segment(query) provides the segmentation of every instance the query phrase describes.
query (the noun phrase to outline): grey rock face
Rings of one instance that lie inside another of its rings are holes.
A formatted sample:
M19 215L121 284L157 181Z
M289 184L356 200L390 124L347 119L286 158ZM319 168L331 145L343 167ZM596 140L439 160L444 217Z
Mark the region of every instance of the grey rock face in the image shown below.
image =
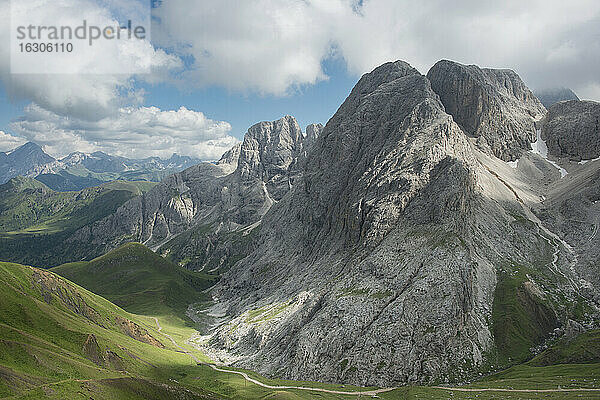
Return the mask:
M544 107L522 81L516 73L510 70L481 69L473 65L468 66L449 61L440 61L427 73L433 89L439 96L447 111L464 130L469 135L477 138L481 145L489 148L494 155L506 161L518 159L522 152L530 149L530 143L535 141L536 133L534 121L541 118L545 113Z
M536 96L547 109L558 102L572 100L580 100L578 96L570 89L566 88L553 88L555 89L536 90L535 93Z
M225 153L223 155L220 160L215 163L217 165L221 167L226 174L231 173L237 169L238 164L241 150L242 146L242 143L239 143L231 149Z
M312 124L306 127L306 136L304 142L304 147L305 149L309 148L315 143L322 131L324 127L322 124Z
M186 266L192 269L219 268L230 264L230 260L237 260L246 247L238 242L251 231L240 232L245 228L257 225L270 207L288 191L299 173L306 147L305 138L295 119L288 116L277 121L260 123L249 129L244 141L229 151L215 164L203 163L167 178L149 192L125 204L113 215L78 232L71 238L71 242L93 243L104 253L124 243L134 241L142 242L179 262L186 259ZM318 135L318 128L311 128L311 137ZM223 244L223 236L228 236Z
M567 242L571 246L576 257L575 267L583 280L581 284L586 294L596 299L596 302L600 303L600 267L598 263L600 256L600 161L595 161L584 164L578 173L572 173L570 179L563 179L547 193L545 201L539 206L538 215L543 222Z
M556 103L549 110L542 129L542 136L546 141L550 154L560 158L567 157L575 161L594 159L600 157L600 103L589 101L574 101Z
M295 119L289 115L277 121L258 123L250 128L246 134L241 148L237 172L242 180L250 180L254 179L265 182L268 191L274 200L280 200L292 185L299 172L301 167L298 159L304 154L303 143L305 138L300 127ZM317 136L314 131L315 127L311 125L310 140Z
M513 216L525 213L515 190L481 163L485 157L471 145L468 137L447 113L428 80L405 62L388 63L363 76L334 117L330 120L308 156L304 173L288 194L265 215L252 253L233 267L212 292L229 321L212 332L211 340L201 344L209 354L265 374L288 378L387 386L401 383L458 380L471 376L494 346L490 323L496 283L496 267L511 259L517 265L537 265L550 249L535 223L519 224ZM552 280L557 272L544 270Z

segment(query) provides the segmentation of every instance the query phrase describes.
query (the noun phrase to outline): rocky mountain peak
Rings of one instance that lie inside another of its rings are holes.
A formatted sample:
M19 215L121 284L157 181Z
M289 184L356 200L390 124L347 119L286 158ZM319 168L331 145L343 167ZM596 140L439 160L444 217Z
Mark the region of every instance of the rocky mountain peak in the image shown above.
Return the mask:
M49 163L55 161L55 159L43 151L42 147L37 144L32 142L29 142L17 148L9 153L9 156L15 160L27 158L31 161L39 164L44 163Z
M420 75L419 71L414 68L409 64L403 61L395 61L386 63L376 68L371 72L364 75L359 81L353 90L353 93L355 90L363 93L371 92L384 83L389 82L411 75Z
M5 155L0 158L0 184L4 183L16 176L28 176L32 174L43 172L45 167L56 161L54 158L44 152L40 146L32 142L29 142L7 153L2 153Z
M302 166L306 147L304 135L296 119L290 116L286 116L278 120L270 122L261 122L252 126L248 131L241 146L238 164L236 172L243 181L258 180L266 183L268 191L277 201L290 189L294 179L298 174ZM318 135L316 128L312 127L311 136Z
M304 148L312 146L316 141L320 135L324 127L323 125L319 123L320 124L312 124L308 125L305 132L304 144Z
M237 169L240 155L242 146L242 142L240 142L223 154L223 156L215 164L219 166L224 170L224 172L228 174L233 172Z
M404 62L387 63L363 76L348 98L324 128L322 137L309 156L304 177L305 194L312 198L305 203L310 205L306 212L307 217L325 226L335 223L337 233L346 236L353 242L365 237L375 241L392 226L419 187L427 181L431 169L445 157L457 157L461 162L472 159L466 137L447 114L426 77ZM383 188L374 189L381 178L383 187L403 187L402 191L387 198L381 195ZM348 209L346 221L337 219L333 210L344 208Z
M545 140L550 154L560 158L569 158L574 161L591 160L600 157L600 102L570 100L557 103L551 106L543 123L542 136Z
M276 121L258 123L250 127L244 138L240 151L238 170L242 178L257 178L266 181L280 173L287 170L294 160L295 156L301 149L302 132L297 120L289 115Z
M544 116L545 108L527 87L516 73L510 70L482 69L475 65L464 65L443 59L435 64L427 75L434 91L438 94L446 110L468 135L477 138L479 144L501 159L511 161L519 158L523 151L530 150L530 143L535 141L536 135L535 122Z

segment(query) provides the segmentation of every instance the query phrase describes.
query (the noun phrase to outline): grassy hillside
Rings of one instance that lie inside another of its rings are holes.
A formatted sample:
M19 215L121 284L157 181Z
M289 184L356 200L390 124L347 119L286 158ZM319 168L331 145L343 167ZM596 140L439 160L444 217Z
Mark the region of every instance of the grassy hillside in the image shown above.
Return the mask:
M80 248L68 248L65 243L65 239L79 228L101 219L112 213L128 200L150 189L153 184L146 182L113 182L78 192L57 192L53 191L37 180L18 177L0 186L0 260L23 263L39 266L58 265L68 261L80 259L80 255L86 253Z
M43 183L54 190L63 192L68 191L78 191L87 188L101 185L104 182L92 177L81 177L70 174L66 171L62 171L58 174L42 174L35 177L36 180Z
M66 264L52 269L52 271L106 298L125 309L131 312L148 315L167 315L174 314L182 317L189 304L206 300L201 291L215 284L215 277L208 275L191 272L170 262L138 243L129 243L105 255L88 262L81 262Z
M560 364L591 364L600 362L600 330L591 330L573 338L564 338L559 341L527 363L528 365L537 366L546 366Z
M173 350L168 341L141 319L124 311L107 301L49 272L14 264L0 263L0 391L0 397L22 395L26 398L66 398L80 392L91 392L89 398L166 398L171 389L163 385L170 380L163 369L191 366L189 357ZM181 398L207 398L199 390L197 395ZM106 389L107 396L96 392L99 388ZM172 388L173 393L183 392L182 388ZM148 395L136 397L136 393Z
M14 264L0 263L0 380L0 398L23 399L84 399L107 400L134 399L355 399L368 397L304 391L291 388L268 389L246 381L241 376L215 371L206 365L197 365L182 349L191 350L183 341L195 331L189 328L169 324L168 319L158 318L163 328L159 333L154 318L131 314L104 299L49 271ZM596 363L549 366L521 365L467 387L478 388L555 389L560 386L564 388L599 387L600 369ZM476 391L472 392L450 392L446 389L409 386L378 395L383 399L597 399L597 392L566 392L534 393ZM298 382L268 379L249 372L252 377L270 385L300 386L357 392L356 387L308 382ZM597 334L592 334L581 339L586 343L570 341L570 345L579 348L597 342ZM557 343L559 353L569 349ZM177 346L167 337L165 332L177 341ZM200 353L194 352L198 358L206 360Z
M523 362L530 358L530 349L543 342L549 332L560 325L551 309L539 298L528 291L525 285L527 278L526 271L520 270L512 273L499 272L495 294L495 298L492 312L493 324L492 328L498 352L498 361L503 365L512 365Z

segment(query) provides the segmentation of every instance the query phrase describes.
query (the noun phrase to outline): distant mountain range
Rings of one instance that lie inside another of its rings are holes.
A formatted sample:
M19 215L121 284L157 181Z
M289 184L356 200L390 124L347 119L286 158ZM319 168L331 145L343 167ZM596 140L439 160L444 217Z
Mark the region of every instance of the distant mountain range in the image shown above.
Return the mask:
M57 159L45 153L39 145L30 142L6 153L0 152L0 185L15 177L21 176L34 178L56 191L76 191L99 185L105 182L118 180L159 182L167 176L188 168L201 162L201 160L187 156L181 156L174 154L170 159L162 159L158 157L152 157L144 159L129 159L124 157L114 156L101 152L88 153L74 152L61 159Z
M578 96L570 89L566 88L551 88L553 89L536 90L535 93L536 97L541 101L544 106L548 109L553 105L559 102L563 101L576 100L580 100Z

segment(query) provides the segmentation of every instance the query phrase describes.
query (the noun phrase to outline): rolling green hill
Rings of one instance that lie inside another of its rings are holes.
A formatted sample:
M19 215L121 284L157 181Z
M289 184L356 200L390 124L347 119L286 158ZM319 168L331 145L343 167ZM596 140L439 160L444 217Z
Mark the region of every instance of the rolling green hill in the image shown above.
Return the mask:
M87 254L83 249L67 245L64 240L79 228L103 218L112 213L126 201L149 190L153 184L146 182L112 182L78 192L56 192L34 179L18 177L0 186L0 260L16 262L44 267L50 265L58 265L68 261L81 259L82 254Z
M82 393L87 393L86 398L102 399L137 398L168 398L172 395L185 399L215 398L199 389L193 393L169 384L169 372L174 368L191 366L191 361L187 355L174 351L172 345L146 321L125 311L105 300L47 271L6 263L0 263L0 391L0 398L16 395L31 399L46 398L64 399Z
M123 246L89 262L79 262L67 264L53 268L52 271L106 298L125 309L131 312L148 315L164 315L175 314L183 318L189 304L206 300L201 291L213 285L216 278L209 275L191 272L170 262L138 243L130 243Z
M271 389L246 381L240 375L216 371L205 365L198 365L185 351L193 353L201 360L208 359L184 343L194 330L183 326L170 324L168 319L134 315L50 271L8 263L0 263L0 380L0 398L21 399L84 399L107 400L134 399L179 399L186 400L209 399L357 399L371 396L347 395L292 389L298 386L355 392L360 388L311 382L299 382L269 379L247 372L253 378L270 385L288 387ZM598 348L598 332L592 332L567 343L560 341L552 347L552 360L568 364L539 366L549 361L535 362L515 367L465 387L476 392L451 391L440 388L409 386L379 394L379 399L394 399L596 399L598 392L492 392L489 388L518 389L598 388L600 380L600 367L593 353L585 353L588 348ZM574 350L588 355L569 360L559 355ZM161 331L157 329L157 320L161 325Z

